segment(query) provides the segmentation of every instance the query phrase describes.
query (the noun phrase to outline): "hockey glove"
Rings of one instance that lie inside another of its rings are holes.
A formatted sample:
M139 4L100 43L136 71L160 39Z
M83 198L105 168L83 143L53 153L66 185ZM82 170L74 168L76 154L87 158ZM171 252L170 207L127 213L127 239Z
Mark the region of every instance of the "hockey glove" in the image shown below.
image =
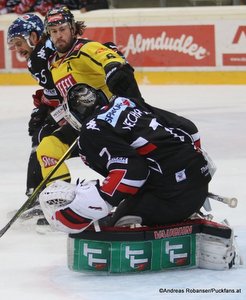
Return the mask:
M105 66L106 79L106 82L112 94L124 97L137 98L141 97L136 81L134 77L134 69L128 64L123 65L119 63L111 63Z
M32 95L33 101L33 103L35 107L39 107L40 106L42 102L43 92L44 90L42 89L40 89L36 91L35 94Z
M42 192L39 197L41 207L48 222L58 230L67 233L77 233L81 232L96 221L108 215L112 207L112 206L102 199L99 193L99 188L98 181L95 185L95 181L82 182L75 186L58 180L51 184L45 189Z
M32 110L31 118L28 124L28 132L31 137L37 129L41 127L44 123L45 119L46 119L49 112L49 107L45 105L40 105L40 106Z

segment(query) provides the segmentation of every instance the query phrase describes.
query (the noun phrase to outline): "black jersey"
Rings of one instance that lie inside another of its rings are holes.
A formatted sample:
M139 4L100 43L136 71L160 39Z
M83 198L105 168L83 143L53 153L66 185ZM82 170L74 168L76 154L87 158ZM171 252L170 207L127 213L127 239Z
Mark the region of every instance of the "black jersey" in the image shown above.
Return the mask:
M203 156L197 149L192 141L191 136L195 127L193 126L187 126L187 120L174 114L160 110L156 110L150 106L141 106L132 100L120 97L118 97L109 104L109 106L101 108L83 122L80 137L79 146L82 159L93 169L105 177L106 177L100 190L103 198L113 205L116 205L122 200L131 195L135 195L143 185L148 184L153 187L157 187L162 192L170 197L170 193L174 193L184 187L184 185L192 187L198 183L208 183L211 179L206 161ZM167 116L165 119L165 112Z
M56 107L62 102L62 98L59 93L55 86L53 79L48 67L48 59L54 52L54 50L51 42L48 38L44 43L40 42L34 49L28 61L28 69L29 71L41 87L43 87L44 96L43 100L47 105L52 107Z

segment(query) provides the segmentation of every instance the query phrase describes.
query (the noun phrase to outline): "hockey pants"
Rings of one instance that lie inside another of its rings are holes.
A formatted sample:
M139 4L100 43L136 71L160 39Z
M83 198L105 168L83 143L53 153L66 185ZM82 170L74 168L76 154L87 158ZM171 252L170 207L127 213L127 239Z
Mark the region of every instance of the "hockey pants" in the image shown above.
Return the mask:
M54 167L59 160L65 153L69 148L72 143L73 143L77 136L77 132L75 132L70 126L66 125L61 128L57 130L51 135L44 137L38 146L36 151L38 160L41 167L42 177L45 178ZM71 181L71 176L68 168L65 162L64 162L55 173L51 178L50 181L51 182L55 180L63 180L69 182ZM71 153L70 157L78 156L77 152L76 150Z
M40 183L41 182L43 177L42 178L41 168L37 158L36 149L41 140L46 136L50 135L55 129L55 126L50 124L44 124L46 125L42 126L35 131L32 136L32 150L29 158L27 170L26 191L26 195L30 195Z

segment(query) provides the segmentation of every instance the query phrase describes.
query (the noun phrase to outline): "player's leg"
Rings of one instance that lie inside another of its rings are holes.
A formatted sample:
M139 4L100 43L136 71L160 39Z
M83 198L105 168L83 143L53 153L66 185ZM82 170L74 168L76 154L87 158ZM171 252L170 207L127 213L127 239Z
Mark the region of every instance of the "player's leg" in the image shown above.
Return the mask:
M37 149L37 157L41 167L42 177L45 178L50 172L54 167L62 155L68 150L69 146L68 144L65 144L61 142L58 138L53 135L52 135L45 137L38 146ZM71 178L70 173L66 164L64 162L50 180L50 182L56 179L60 179L65 181L70 182Z
M30 196L43 179L41 171L41 168L37 158L36 149L38 145L43 138L44 137L50 135L54 130L54 126L53 126L49 124L45 124L45 125L39 128L33 132L32 137L32 148L28 163L27 171L26 190L26 196Z
M151 190L141 193L138 197L138 199L134 199L136 204L130 208L128 213L132 215L136 215L141 216L142 220L142 224L150 226L158 224L160 225L164 225L172 223L181 222L186 219L190 217L193 213L198 212L202 206L207 196L208 192L208 185L204 185L199 187L188 189L169 197L165 199L160 192L159 196L155 193L154 195Z
M40 164L43 178L45 178L56 164L57 162L63 155L76 138L78 133L72 130L71 126L66 125L61 128L57 130L51 135L44 138L43 139L37 148L37 157ZM71 176L68 168L66 164L67 163L63 163L51 179L50 182L57 179L63 180L69 182L71 181ZM71 155L72 156L76 155L74 151Z

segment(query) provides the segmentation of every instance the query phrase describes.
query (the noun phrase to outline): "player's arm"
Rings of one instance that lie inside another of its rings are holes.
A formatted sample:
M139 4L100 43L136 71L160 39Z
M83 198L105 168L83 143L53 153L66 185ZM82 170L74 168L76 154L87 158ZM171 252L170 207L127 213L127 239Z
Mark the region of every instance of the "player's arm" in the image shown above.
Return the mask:
M106 74L106 82L108 86L108 87L112 94L129 98L133 98L140 99L142 98L136 80L134 76L134 69L128 64L121 64L117 62L112 62L108 64L107 64L104 69Z
M182 116L180 116L176 114L150 105L146 103L145 102L145 107L152 112L160 117L167 126L181 129L185 134L186 132L186 136L189 136L190 142L194 144L196 148L201 148L200 134L198 129L196 125L190 120Z
M134 76L134 70L131 66L125 59L122 55L120 55L117 51L113 50L106 46L96 42L91 42L84 45L83 49L96 61L102 66L105 72L107 86L112 94L125 97L140 99L142 99L136 80Z
M107 125L106 128L100 127L100 131L95 130L92 132L89 128L83 136L81 148L82 147L88 164L95 170L101 173L105 178L100 188L99 192L103 199L115 207L126 197L135 195L144 184L148 177L149 173L149 169L145 159L141 156L125 141L123 137L111 130L107 130ZM93 134L93 139L91 135L91 134Z
M91 124L92 128L88 130L89 140L86 134L81 137L81 143L83 144L78 146L83 148L83 158L90 167L102 174L107 173L106 177L101 186L96 182L81 182L69 192L72 186L61 182L55 182L46 188L40 195L40 204L49 223L59 230L68 233L77 233L83 231L94 222L108 215L114 205L115 207L125 198L136 194L148 178L148 168L145 161L135 153L134 149L131 149L123 139L117 135L112 134L112 131L103 130L97 131L95 124ZM52 199L59 199L59 208L55 205L50 205ZM64 206L60 204L64 200Z

